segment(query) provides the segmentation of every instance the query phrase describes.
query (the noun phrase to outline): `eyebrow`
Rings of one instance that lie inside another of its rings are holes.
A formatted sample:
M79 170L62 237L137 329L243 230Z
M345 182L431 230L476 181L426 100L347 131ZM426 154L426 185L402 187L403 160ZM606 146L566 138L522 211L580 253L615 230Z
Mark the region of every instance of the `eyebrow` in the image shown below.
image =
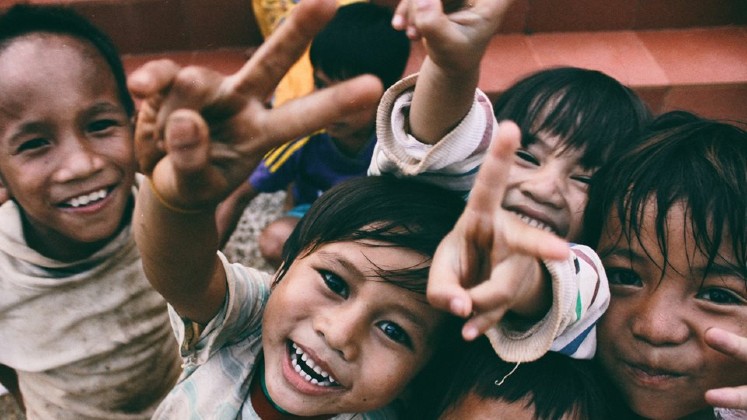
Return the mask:
M714 263L709 267L705 266L691 267L691 270L699 275L704 278L711 276L732 276L737 277L743 280L747 281L743 273L741 273L734 267L732 267L724 264Z
M696 275L704 279L710 276L735 276L747 282L747 279L737 268L715 262L709 267L704 265L688 267L694 276ZM642 255L629 248L615 248L611 250L600 250L598 254L599 254L601 258L614 257L618 257L628 259L635 263L641 263L650 260L646 255Z
M354 264L345 258L336 253L332 253L323 251L317 251L320 258L325 260L329 264L339 266L349 274L363 281L368 281L370 277L366 275ZM420 328L421 331L425 331L428 326L424 319L400 306L397 306L395 311ZM411 299L419 305L430 307L430 304L426 301L422 301L415 299ZM395 285L393 282L389 282L379 277L380 281ZM405 290L404 288L403 290L410 293L416 293Z
M19 140L19 138L29 134L37 133L45 130L48 124L38 121L31 121L29 122L24 122L14 129L9 137L9 145L15 145Z
M323 251L317 251L317 253L321 259L325 260L327 263L338 266L345 271L357 277L364 278L366 277L357 266L345 258L341 258L338 253L334 253Z
M602 249L598 251L598 255L602 258L611 257L617 257L622 258L629 259L634 262L642 262L650 259L646 256L638 253L632 249L616 247L611 249Z
M101 101L94 104L89 108L85 110L84 115L88 116L106 112L110 112L125 113L124 107L120 105L114 104L110 102L105 101Z

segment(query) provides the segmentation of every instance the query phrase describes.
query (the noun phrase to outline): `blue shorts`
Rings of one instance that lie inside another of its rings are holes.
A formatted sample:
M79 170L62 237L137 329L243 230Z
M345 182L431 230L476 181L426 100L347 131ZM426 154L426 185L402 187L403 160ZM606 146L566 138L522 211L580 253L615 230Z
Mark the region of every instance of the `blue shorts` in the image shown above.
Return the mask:
M304 216L309 209L311 205L312 204L303 204L301 205L296 206L287 212L286 212L285 216L295 217L300 219Z

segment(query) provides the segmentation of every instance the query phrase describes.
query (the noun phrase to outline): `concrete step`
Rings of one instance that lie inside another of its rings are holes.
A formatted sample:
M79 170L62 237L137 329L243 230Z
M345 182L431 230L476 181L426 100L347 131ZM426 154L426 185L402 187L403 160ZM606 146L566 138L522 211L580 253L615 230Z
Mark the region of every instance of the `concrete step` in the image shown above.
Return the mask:
M480 87L495 97L522 75L548 66L571 65L601 70L629 85L641 94L655 112L677 109L688 109L708 117L747 120L747 1L740 0L514 0L500 31L494 38L482 65ZM247 49L263 42L247 0L0 0L0 10L16 3L50 3L71 5L107 32L119 47L130 70L149 59L168 56L183 64L191 63L211 66L223 72L233 72L245 62ZM407 70L408 74L417 70L425 57L421 45L415 44ZM395 5L398 0L371 0L389 6Z
M260 44L261 39L251 8L251 0L0 0L0 9L19 3L70 4L110 34L123 53L136 53L237 47ZM747 0L514 0L505 17L499 32L505 34L533 34L554 32L620 31L722 26L731 25L747 25ZM370 0L393 8L400 0Z
M494 98L519 78L531 72L551 66L569 65L600 70L616 78L636 90L656 113L676 109L686 109L708 117L747 121L747 26L716 27L643 31L621 31L546 33L532 35L510 34L498 34L491 41L488 52L481 65L480 87ZM125 62L129 71L150 59L167 56L182 64L195 64L208 66L227 73L235 72L247 60L246 48L235 48L144 54L125 54ZM422 46L416 42L406 70L407 74L417 71L425 56Z

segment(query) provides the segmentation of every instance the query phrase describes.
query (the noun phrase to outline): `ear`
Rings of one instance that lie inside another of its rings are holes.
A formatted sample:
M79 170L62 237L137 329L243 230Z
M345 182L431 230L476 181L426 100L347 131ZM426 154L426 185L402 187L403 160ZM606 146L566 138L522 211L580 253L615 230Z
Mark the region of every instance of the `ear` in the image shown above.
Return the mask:
M10 193L6 187L4 182L1 176L0 177L0 205L4 203L11 198Z

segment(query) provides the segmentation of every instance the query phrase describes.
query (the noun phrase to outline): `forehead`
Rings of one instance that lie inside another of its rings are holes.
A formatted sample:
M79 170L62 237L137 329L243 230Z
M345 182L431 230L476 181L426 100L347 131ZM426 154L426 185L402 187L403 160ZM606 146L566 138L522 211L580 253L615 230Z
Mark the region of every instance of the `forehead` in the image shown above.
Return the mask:
M87 107L92 102L104 100L116 104L120 103L114 76L105 60L90 43L71 36L46 33L34 33L15 38L0 49L0 100L0 118L6 120L42 119L72 112L81 107Z
M90 78L96 76L114 78L105 60L92 44L84 40L67 35L48 33L41 32L20 36L6 42L0 50L0 71L3 77L5 87L12 83L35 82L44 78L66 79L78 79L82 77ZM35 71L28 71L31 67Z
M582 161L585 157L586 151L576 147L572 147L567 140L559 135L546 130L542 130L533 134L526 133L522 133L522 144L525 144L528 149L533 150L542 154L556 157L580 166ZM524 138L526 135L526 141Z
M463 419L484 420L496 419L496 413L501 413L500 418L519 420L535 420L536 418L534 405L529 401L522 399L512 403L502 399L496 399L487 397L483 398L473 393L468 393L463 399L458 402L440 417L440 420L459 420Z
M623 226L615 208L608 216L598 246L599 254L603 256L617 250L624 249L626 253L630 251L632 257L643 260L648 259L652 260L660 267L664 267L664 261L677 272L683 273L695 271L703 275L709 258L703 251L703 244L697 243L687 205L683 201L676 202L666 211L665 220L659 223L657 219L660 215L655 200L649 198L637 217L637 232L632 230L630 220ZM730 232L724 232L718 254L714 261L715 265L724 264L733 264L736 260L734 252L730 246Z
M345 279L352 287L371 297L375 297L375 303L378 308L400 309L409 315L426 330L433 330L442 318L442 313L428 304L425 294L409 290L412 285L420 286L424 291L427 280L427 271L423 270L422 279L417 273L417 269L427 269L430 258L412 250L370 241L359 241L357 242L341 242L324 244L305 258L313 258L315 263L323 263Z

